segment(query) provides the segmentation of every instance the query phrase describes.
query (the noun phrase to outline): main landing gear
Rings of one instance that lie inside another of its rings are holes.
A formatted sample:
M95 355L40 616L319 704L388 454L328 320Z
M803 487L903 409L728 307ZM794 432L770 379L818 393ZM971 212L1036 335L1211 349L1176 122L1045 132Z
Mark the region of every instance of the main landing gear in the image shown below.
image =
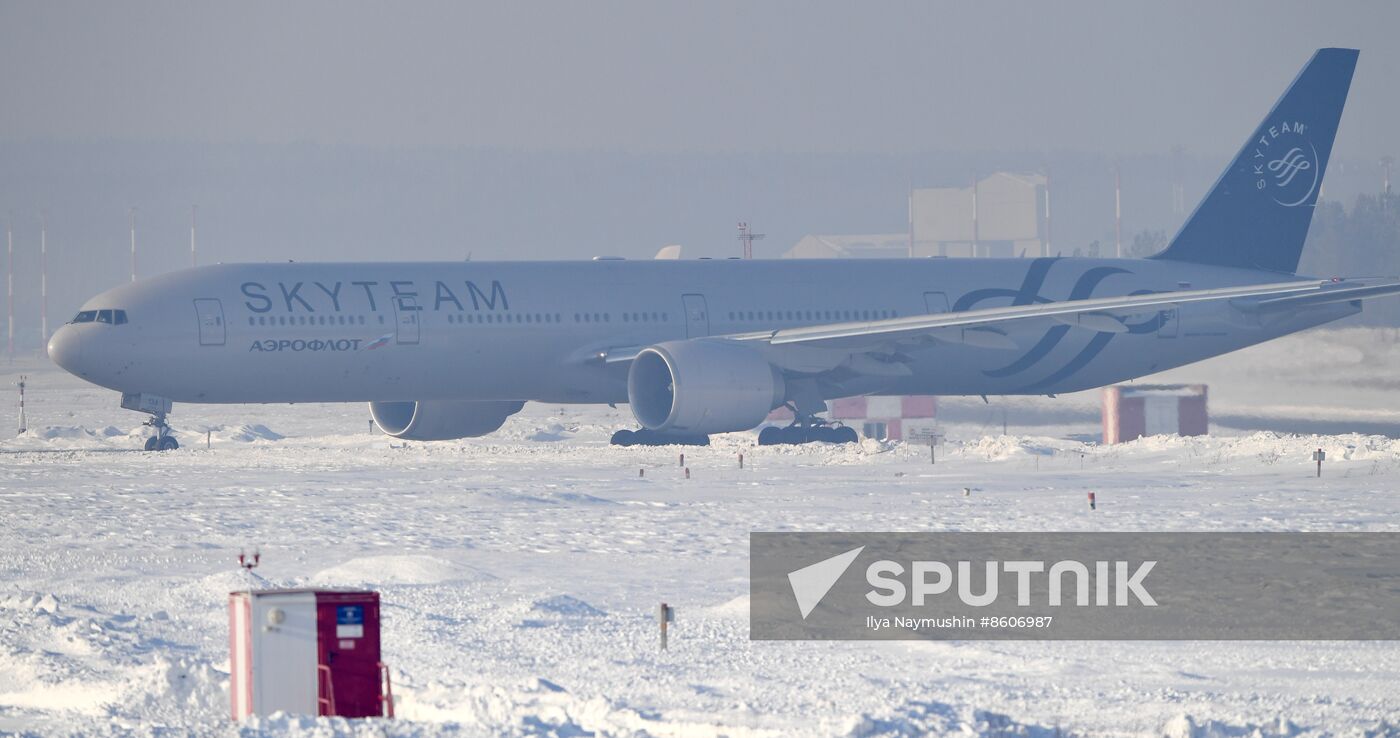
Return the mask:
M610 441L612 445L627 447L636 445L643 446L677 445L698 446L708 446L710 442L709 436L702 434L693 435L663 434L645 428L635 430L623 429L614 433Z
M817 442L835 444L856 443L860 440L854 429L818 417L817 413L825 412L827 407L822 395L814 381L809 379L790 382L788 386L788 401L783 404L793 413L794 421L786 428L768 427L759 432L758 442L759 446L780 445L793 445Z
M143 424L152 428L154 434L145 440L144 451L168 451L178 449L179 445L166 419L173 406L172 402L167 398L139 393L123 393L121 400L121 408L146 413L152 417Z
M758 445L762 446L773 445L792 445L816 442L839 444L859 442L859 437L854 429L843 425L833 425L815 418L807 418L782 428L772 426L764 428L759 434Z

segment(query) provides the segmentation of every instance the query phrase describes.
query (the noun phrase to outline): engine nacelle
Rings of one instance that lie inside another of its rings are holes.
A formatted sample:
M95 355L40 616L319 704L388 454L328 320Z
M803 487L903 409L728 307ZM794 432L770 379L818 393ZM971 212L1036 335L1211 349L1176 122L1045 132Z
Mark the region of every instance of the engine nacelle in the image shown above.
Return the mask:
M456 439L486 435L500 428L508 417L523 408L523 401L470 401L437 400L424 402L369 402L372 419L385 434L398 438L423 441Z
M633 361L628 374L628 397L633 414L644 427L661 433L702 434L748 430L760 424L772 409L782 404L785 396L785 385L780 371L768 362L757 349L737 342L720 339L695 339L662 343L642 350Z

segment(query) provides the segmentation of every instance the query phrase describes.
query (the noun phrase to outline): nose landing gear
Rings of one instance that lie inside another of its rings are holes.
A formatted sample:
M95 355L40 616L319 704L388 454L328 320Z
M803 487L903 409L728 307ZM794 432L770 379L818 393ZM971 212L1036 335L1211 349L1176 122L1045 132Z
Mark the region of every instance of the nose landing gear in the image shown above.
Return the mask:
M153 416L143 424L153 429L153 435L146 440L143 448L147 451L168 451L178 449L179 443L172 434L172 430L166 421L166 417L173 407L171 400L162 397L140 393L123 393L121 400L121 408L133 410Z
M179 445L177 439L171 434L172 430L165 421L165 414L162 413L154 416L144 424L153 428L154 435L148 437L144 445L144 451L168 451L178 449Z

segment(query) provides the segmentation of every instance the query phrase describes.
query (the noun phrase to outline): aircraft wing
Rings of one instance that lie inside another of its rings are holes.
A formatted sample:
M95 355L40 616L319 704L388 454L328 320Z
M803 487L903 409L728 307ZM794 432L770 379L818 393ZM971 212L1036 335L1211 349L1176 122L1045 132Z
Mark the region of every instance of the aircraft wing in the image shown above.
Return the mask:
M1341 302L1400 294L1400 279L1376 280L1304 280L1211 289L1185 290L918 315L881 320L837 323L717 336L722 339L763 343L779 351L773 356L780 365L796 370L819 371L856 354L909 341L942 339L977 347L1015 349L1018 344L1007 334L1024 322L1048 320L1098 332L1128 332L1127 319L1185 304L1227 301L1242 312L1262 313L1302 309ZM646 346L637 345L592 349L575 358L580 361L599 360L609 364L631 362ZM862 373L900 373L899 368L884 362L861 362L852 368Z
M1126 317L1186 304L1227 301L1243 311L1294 309L1400 293L1400 281L1333 281L1306 280L1234 287L1175 291L928 314L873 321L851 322L790 328L728 336L735 340L761 341L773 346L802 346L855 349L861 346L926 336L936 338L961 329L960 342L987 347L1014 347L1004 331L1023 321L1047 319L1100 332L1127 332Z

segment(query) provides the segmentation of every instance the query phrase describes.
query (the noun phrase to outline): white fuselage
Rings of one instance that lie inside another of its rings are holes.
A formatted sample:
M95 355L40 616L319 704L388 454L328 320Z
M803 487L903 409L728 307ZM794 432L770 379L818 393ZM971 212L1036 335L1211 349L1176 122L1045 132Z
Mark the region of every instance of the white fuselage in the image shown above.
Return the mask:
M218 265L183 270L120 286L87 301L82 310L124 309L126 324L87 322L64 325L49 346L57 363L94 383L124 392L158 395L177 402L222 403L466 400L534 400L565 403L626 402L626 364L599 360L610 348L646 346L670 340L1022 304L1278 281L1277 274L1168 261L1045 258L1037 259L764 260L392 263L295 263ZM1127 333L1103 333L1065 325L1011 333L1015 349L931 340L910 352L912 376L890 377L838 372L825 375L821 391L830 396L870 393L973 394L1054 394L1127 380L1237 349L1354 313L1360 308L1349 303L1265 322L1222 304L1191 306L1137 316Z

